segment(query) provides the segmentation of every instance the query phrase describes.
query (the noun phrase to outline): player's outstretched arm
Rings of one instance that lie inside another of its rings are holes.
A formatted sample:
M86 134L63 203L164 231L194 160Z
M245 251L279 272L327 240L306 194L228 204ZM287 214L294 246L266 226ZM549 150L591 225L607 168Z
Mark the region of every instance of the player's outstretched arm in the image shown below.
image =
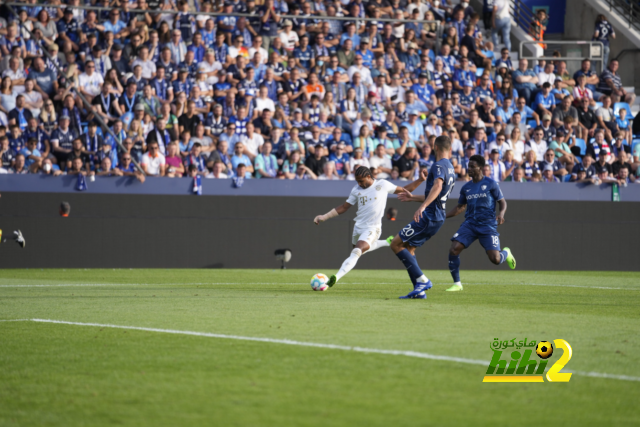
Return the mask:
M498 225L502 225L505 221L504 216L506 212L507 208L507 203L505 199L504 198L502 199L497 201L499 209L498 215L496 216L497 224Z
M347 202L333 209L328 213L323 215L319 215L314 218L314 223L317 225L322 222L327 221L327 220L338 216L346 212L352 205Z
M422 202L426 199L424 195L414 195L406 190L398 193L398 199L402 202Z
M458 204L457 206L452 209L446 214L446 218L448 219L449 218L454 217L462 213L466 210L467 205L465 204Z
M414 215L414 221L419 222L421 218L422 214L426 208L428 206L438 197L442 189L443 183L443 179L439 178L435 180L432 188L429 193L427 197L421 205Z

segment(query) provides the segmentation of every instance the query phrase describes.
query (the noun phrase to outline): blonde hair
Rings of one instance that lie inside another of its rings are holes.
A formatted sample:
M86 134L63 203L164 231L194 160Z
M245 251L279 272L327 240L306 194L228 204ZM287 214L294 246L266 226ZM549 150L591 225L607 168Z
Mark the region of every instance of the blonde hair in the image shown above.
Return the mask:
M130 137L141 136L143 131L142 126L140 121L136 119L132 120L129 126L129 128L127 132L127 136ZM134 124L135 126L136 124L135 129L134 128Z
M40 117L43 122L56 122L57 120L56 113L54 108L51 109L51 113L49 114L44 107L43 107L41 111Z

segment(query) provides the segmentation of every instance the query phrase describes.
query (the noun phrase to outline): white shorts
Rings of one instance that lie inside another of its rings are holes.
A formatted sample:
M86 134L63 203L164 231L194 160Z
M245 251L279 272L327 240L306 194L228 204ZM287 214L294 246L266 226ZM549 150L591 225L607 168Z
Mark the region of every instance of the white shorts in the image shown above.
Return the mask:
M358 241L365 241L371 246L373 242L377 241L381 234L381 228L378 226L373 226L361 228L356 227L355 225L353 233L352 244L356 245Z

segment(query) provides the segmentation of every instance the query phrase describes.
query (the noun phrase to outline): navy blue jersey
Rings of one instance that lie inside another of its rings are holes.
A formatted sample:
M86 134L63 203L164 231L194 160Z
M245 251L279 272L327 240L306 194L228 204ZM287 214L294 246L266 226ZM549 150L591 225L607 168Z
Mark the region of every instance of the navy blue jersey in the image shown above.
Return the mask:
M460 191L460 195L458 203L461 205L467 204L465 216L465 220L475 225L488 225L493 227L497 227L496 214L496 202L504 198L497 182L489 178L485 177L477 183L470 181L465 184Z
M597 24L595 29L598 33L598 37L595 37L594 39L601 42L605 45L609 45L609 38L614 32L613 28L608 22L604 20Z
M446 202L455 184L455 171L449 159L443 158L434 163L429 172L426 185L425 194L425 199L427 198L437 178L443 180L443 185L439 195L424 211L428 219L434 221L444 221L446 216Z

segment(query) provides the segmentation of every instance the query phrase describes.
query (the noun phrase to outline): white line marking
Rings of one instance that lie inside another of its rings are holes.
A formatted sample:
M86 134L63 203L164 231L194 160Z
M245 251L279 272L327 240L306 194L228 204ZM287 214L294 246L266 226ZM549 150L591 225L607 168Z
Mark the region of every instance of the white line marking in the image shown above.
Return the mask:
M377 349L318 343L305 342L286 339L278 339L242 336L177 330L105 324L93 323L85 323L45 319L17 319L14 321L30 321L44 323L63 324L67 325L84 326L133 330L194 336L213 338L217 338L270 343L348 351L352 351L361 353L403 356L476 365L488 366L488 361L447 356L437 355L412 351L390 350ZM640 382L640 377L593 372L573 371L566 371L578 375L601 378Z
M168 286L191 285L273 285L304 286L308 283L299 283L295 282L291 283L281 282L215 282L203 283L160 283L156 284L150 283L121 283L99 284L50 284L16 285L0 285L0 288L61 287L106 287L139 286ZM530 286L563 287L612 290L640 291L640 288L634 287L625 288L619 287L586 286L578 285L548 284L526 283L496 284L498 283L483 283L465 282L464 285L483 286ZM402 285L408 283L402 282L375 282L355 282L343 283L346 285L366 285L370 284L377 285ZM436 286L448 286L452 283L446 282L432 282Z
M27 321L31 321L31 319L0 319L0 322L16 322Z

